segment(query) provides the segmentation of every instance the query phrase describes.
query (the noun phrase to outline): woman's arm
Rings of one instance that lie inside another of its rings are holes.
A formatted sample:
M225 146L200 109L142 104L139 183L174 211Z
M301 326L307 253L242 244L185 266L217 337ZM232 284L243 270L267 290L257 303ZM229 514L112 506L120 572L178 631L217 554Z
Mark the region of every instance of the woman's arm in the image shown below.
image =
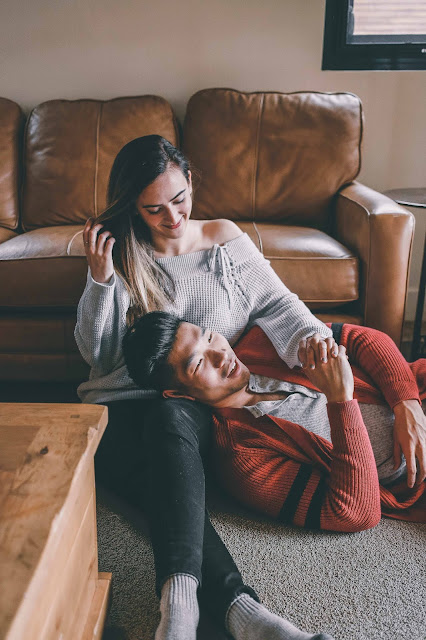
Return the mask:
M127 291L121 279L114 273L109 282L105 284L96 282L92 277L89 267L86 286L78 305L77 314L77 321L74 334L77 345L84 360L100 375L107 374L123 363L123 358L121 344L126 328L126 315L129 304L129 299Z
M241 267L241 278L244 283L251 307L249 321L249 326L256 324L261 327L271 341L282 360L290 367L299 366L300 362L298 355L299 341L317 333L324 338L332 337L332 331L312 314L305 304L293 293L287 288L260 252L254 246L255 250L248 261Z
M78 305L77 314L77 321L74 333L76 342L82 356L98 375L104 375L110 372L123 362L121 343L126 329L126 315L129 304L129 297L126 289L120 278L115 274L112 256L112 251L115 240L110 231L102 231L104 225L97 223L94 218L89 218L86 223L83 232L84 247L89 267L86 286Z

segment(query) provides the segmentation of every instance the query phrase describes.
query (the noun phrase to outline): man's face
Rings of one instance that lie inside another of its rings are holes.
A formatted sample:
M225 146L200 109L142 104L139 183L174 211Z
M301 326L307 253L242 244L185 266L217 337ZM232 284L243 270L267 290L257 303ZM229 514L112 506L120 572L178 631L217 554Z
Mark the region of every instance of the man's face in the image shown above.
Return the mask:
M172 368L178 381L184 388L187 394L207 404L219 407L231 406L231 396L246 388L249 381L250 373L246 366L238 359L227 341L222 335L183 321L179 326L174 344L169 355L168 362Z

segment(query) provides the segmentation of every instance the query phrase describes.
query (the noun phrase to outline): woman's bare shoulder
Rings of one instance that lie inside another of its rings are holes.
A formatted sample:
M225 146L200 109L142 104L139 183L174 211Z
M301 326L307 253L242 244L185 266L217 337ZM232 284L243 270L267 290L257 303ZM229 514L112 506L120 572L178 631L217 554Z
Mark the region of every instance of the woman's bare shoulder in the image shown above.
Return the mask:
M217 219L213 220L203 221L202 229L202 233L205 239L208 239L213 244L223 244L243 234L243 232L233 221L226 219Z

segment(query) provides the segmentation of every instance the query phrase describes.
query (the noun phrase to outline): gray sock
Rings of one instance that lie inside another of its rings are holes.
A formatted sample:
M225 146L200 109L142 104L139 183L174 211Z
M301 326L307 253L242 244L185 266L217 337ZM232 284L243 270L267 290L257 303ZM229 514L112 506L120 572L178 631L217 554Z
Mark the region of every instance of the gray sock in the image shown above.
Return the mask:
M187 574L174 574L167 579L162 588L160 604L161 618L160 623L155 634L155 640L196 640L196 633L199 620L199 609L197 597L198 580L194 576Z
M333 640L332 637L326 634L309 634L298 629L288 621L269 611L262 605L256 601L247 594L243 593L233 602L228 610L226 618L226 624L229 631L236 640L257 640L267 638L267 640Z

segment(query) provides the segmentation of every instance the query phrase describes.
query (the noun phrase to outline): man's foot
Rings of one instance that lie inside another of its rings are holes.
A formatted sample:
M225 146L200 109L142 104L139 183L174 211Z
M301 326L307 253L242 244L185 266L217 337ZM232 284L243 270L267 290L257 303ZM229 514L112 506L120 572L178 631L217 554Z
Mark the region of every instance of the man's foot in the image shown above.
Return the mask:
M199 620L199 609L197 597L198 580L194 576L186 574L175 574L167 579L162 588L160 605L161 617L160 623L155 634L155 640L196 640L196 633Z
M227 628L235 640L257 640L260 638L266 638L269 640L333 640L332 637L326 634L310 634L298 629L288 621L269 611L262 605L256 601L247 594L243 593L232 603L228 611L226 623Z

